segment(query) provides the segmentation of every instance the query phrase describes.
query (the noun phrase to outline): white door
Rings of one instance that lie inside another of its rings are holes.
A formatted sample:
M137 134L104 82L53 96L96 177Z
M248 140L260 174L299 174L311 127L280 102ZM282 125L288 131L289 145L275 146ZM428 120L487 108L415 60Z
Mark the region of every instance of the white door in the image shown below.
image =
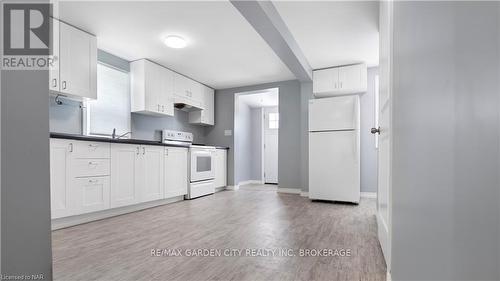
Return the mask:
M164 173L165 177L164 184L164 198L169 198L173 197L180 196L187 194L188 182L188 150L185 148L165 148L164 165Z
M314 199L351 202L358 203L360 198L360 158L358 149L359 145L359 133L356 129L349 131L337 131L317 132L309 133L309 198Z
M380 73L379 80L379 94L376 98L376 108L378 116L378 124L372 129L374 133L378 133L378 181L377 204L377 213L378 235L381 246L386 261L388 273L390 272L391 264L391 227L392 213L391 206L392 202L391 195L392 170L391 161L392 134L391 132L392 122L391 120L392 108L392 9L393 1L380 1L380 64L379 69Z
M120 144L111 144L111 208L135 204L139 202L137 187L139 183L136 174L136 168L140 159L140 145Z
M141 146L141 160L136 168L139 186L138 187L140 202L146 202L156 200L163 199L163 180L164 146Z
M272 108L264 108L264 182L267 183L278 184L278 146L279 138L278 140L279 126L279 115L277 106Z
M71 176L69 173L69 168L70 154L73 149L73 144L71 141L59 139L50 139L50 183L51 205L51 218L53 219L70 215L71 213L70 195L68 194Z
M64 23L60 22L60 78L61 82L60 89L62 93L66 93L75 96L85 97L95 99L97 98L96 91L97 55L96 38L87 33L72 27Z

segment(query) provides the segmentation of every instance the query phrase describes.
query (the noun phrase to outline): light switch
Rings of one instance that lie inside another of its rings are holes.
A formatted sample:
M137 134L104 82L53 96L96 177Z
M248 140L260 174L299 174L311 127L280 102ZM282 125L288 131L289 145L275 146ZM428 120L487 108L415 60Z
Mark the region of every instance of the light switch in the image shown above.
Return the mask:
M224 130L224 135L227 136L231 136L232 134L232 130Z

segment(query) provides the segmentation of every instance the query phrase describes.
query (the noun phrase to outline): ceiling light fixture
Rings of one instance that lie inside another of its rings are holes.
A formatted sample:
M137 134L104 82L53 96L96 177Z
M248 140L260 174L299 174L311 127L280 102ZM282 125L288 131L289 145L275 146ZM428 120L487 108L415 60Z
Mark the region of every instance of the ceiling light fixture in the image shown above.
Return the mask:
M186 47L187 43L185 39L179 36L175 35L170 35L172 36L167 36L164 41L165 45L171 48L179 49L182 48Z

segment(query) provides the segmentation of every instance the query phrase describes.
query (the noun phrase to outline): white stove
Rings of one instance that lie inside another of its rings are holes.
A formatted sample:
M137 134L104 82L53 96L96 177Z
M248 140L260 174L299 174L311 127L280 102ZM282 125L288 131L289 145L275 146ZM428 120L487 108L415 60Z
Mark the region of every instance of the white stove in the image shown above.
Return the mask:
M192 145L193 139L193 134L188 132L175 131L169 130L162 130L162 142L168 144L182 145L183 146L189 147L189 181L188 194L186 195L186 199L191 199L210 194L215 192L214 178L215 180L215 147L200 145Z

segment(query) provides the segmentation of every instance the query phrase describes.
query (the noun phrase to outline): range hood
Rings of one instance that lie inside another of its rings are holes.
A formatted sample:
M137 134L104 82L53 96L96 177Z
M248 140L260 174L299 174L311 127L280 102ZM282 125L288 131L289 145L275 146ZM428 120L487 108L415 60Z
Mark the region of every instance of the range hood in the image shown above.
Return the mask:
M174 108L184 111L188 112L195 111L203 110L205 108L201 107L198 103L186 98L176 97L174 99Z
M200 108L193 105L191 105L184 103L174 103L174 107L177 109L182 110L188 112L200 110L204 109L202 108Z

